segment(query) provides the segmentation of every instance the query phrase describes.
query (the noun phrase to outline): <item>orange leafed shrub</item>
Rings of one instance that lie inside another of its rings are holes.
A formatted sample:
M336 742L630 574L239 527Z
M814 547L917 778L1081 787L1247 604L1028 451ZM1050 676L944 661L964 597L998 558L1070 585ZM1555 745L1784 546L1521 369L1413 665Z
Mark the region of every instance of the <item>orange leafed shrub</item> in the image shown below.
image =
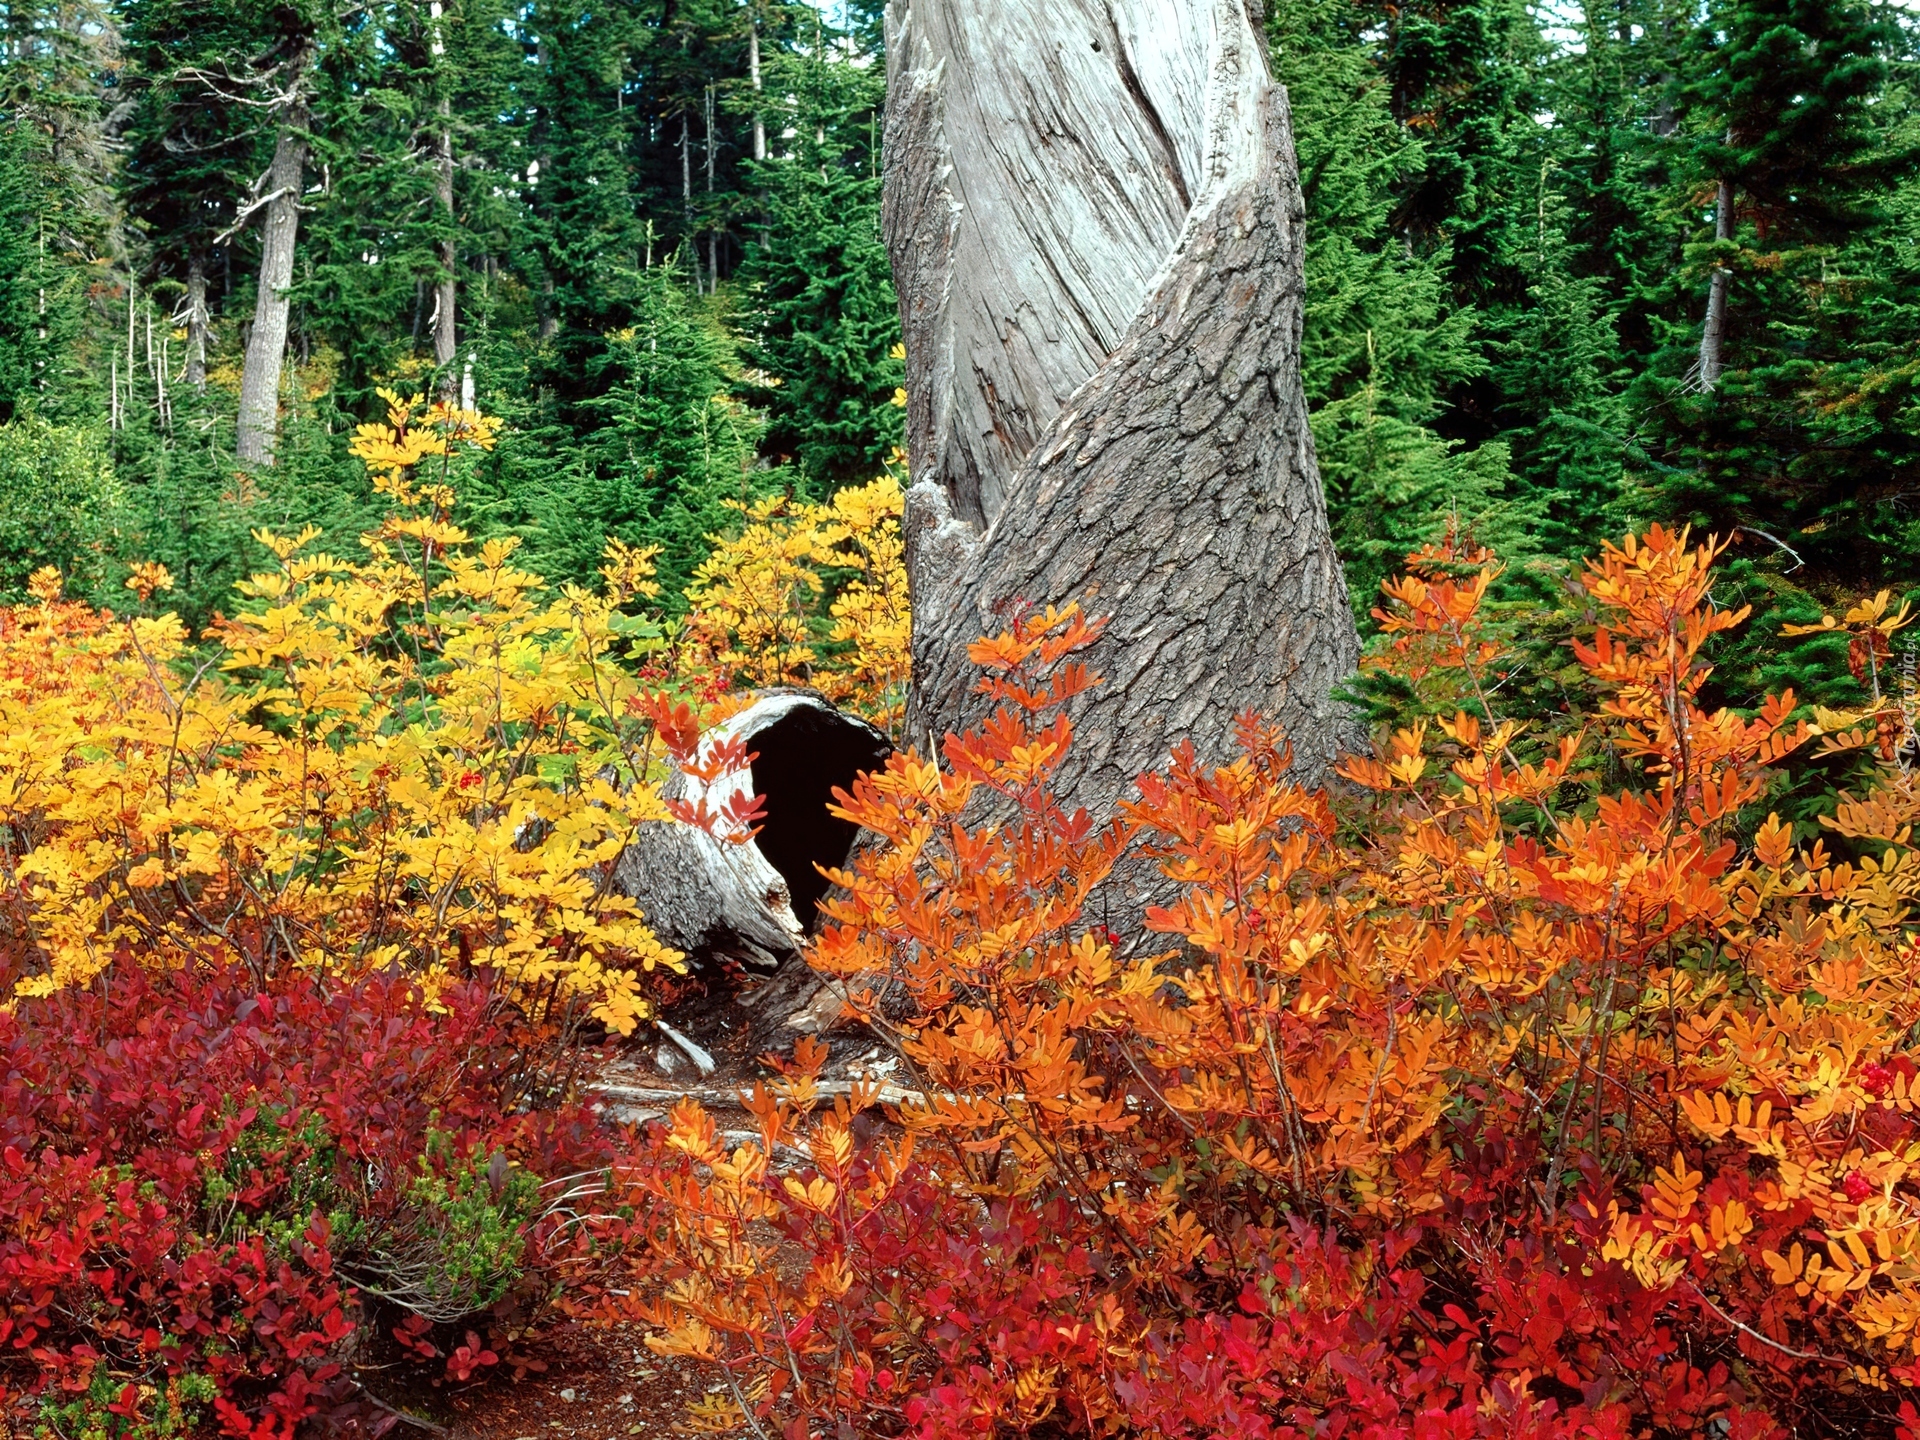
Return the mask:
M888 1076L824 1099L813 1043L751 1098L758 1142L735 1145L691 1102L670 1117L672 1162L627 1177L666 1269L640 1279L657 1349L711 1362L723 1383L694 1412L704 1428L774 1434L1508 1435L1883 1434L1920 1423L1904 1392L1920 1380L1920 1123L1912 828L1920 809L1912 778L1890 762L1812 838L1797 839L1767 805L1796 751L1868 738L1818 735L1781 695L1747 716L1700 706L1711 639L1745 619L1712 607L1714 546L1658 529L1603 550L1582 581L1604 622L1575 649L1594 701L1583 730L1539 741L1499 714L1482 607L1496 562L1455 544L1421 552L1385 591L1386 666L1461 700L1451 719L1394 733L1343 768L1353 792L1330 798L1290 782L1283 739L1249 717L1228 764L1205 765L1185 746L1103 825L1056 802L1048 780L1074 738L1070 702L1095 680L1072 658L1096 627L1075 610L1032 617L973 651L995 714L934 758L903 753L841 800L882 843L856 855L813 957L895 1052ZM1162 875L1162 902L1138 916L1113 915L1115 874L1146 860Z

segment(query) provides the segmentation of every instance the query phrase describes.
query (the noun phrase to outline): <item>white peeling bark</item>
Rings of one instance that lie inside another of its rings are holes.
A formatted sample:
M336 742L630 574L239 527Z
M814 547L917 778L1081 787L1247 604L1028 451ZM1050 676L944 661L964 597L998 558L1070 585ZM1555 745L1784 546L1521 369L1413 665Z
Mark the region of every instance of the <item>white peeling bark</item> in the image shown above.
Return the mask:
M1305 773L1316 776L1353 736L1351 720L1328 694L1357 664L1358 642L1328 525L1299 375L1305 221L1284 93L1270 80L1259 25L1240 0L895 0L890 8L886 223L906 333L915 676L910 733L920 738L979 718L965 645L1021 607L1079 600L1109 623L1089 660L1107 682L1079 704L1076 751L1061 779L1069 798L1096 808L1113 802L1182 736L1221 756L1237 713L1250 707L1286 725Z

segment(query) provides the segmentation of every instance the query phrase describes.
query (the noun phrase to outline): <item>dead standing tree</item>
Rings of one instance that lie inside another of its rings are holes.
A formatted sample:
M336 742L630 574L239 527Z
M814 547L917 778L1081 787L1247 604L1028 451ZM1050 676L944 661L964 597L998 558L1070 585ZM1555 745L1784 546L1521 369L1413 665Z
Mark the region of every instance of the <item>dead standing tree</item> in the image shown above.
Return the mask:
M1304 213L1285 97L1267 70L1260 19L1243 0L895 0L890 8L885 221L906 332L914 684L909 733L921 741L978 717L966 645L1023 606L1081 601L1109 625L1088 660L1107 681L1079 703L1075 754L1062 778L1068 797L1091 808L1120 795L1182 736L1221 757L1236 713L1253 708L1285 725L1304 774L1318 777L1354 731L1330 690L1355 669L1359 644L1329 529L1300 377Z
M287 86L275 109L275 148L271 164L260 186L266 192L243 212L243 216L262 206L266 213L254 319L248 335L238 411L236 457L246 465L271 464L277 435L281 381L289 330L290 298L306 160L309 148L306 86L312 47L297 46L287 64Z
M271 16L276 31L269 46L247 64L183 68L173 80L198 85L213 97L261 115L275 137L270 168L256 180L231 226L214 240L212 249L228 243L260 212L265 212L254 320L248 332L237 417L236 458L248 466L271 465L277 436L280 389L289 329L290 295L309 147L309 93L319 44L314 19L290 7ZM204 338L190 336L190 350L204 355Z

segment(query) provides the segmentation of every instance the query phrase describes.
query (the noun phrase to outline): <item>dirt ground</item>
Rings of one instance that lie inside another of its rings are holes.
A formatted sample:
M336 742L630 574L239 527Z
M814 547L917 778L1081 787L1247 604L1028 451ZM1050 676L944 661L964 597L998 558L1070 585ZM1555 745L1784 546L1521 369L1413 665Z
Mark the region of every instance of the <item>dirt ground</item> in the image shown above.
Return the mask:
M645 1348L642 1328L582 1329L540 1351L550 1368L517 1381L500 1374L440 1397L433 1408L451 1440L536 1440L564 1436L596 1440L689 1435L685 1407L705 1393L723 1388L691 1361L664 1360ZM684 1089L699 1093L725 1129L730 1119L725 1096L766 1074L758 1058L771 1049L790 1047L798 1033L783 1022L806 1006L815 993L792 973L777 977L734 971L690 987L664 1018L715 1062L712 1074L701 1074L682 1048L657 1031L647 1030L606 1054L595 1083L613 1088L603 1103L616 1121L643 1121L662 1112L663 1101L632 1097ZM831 1079L862 1073L884 1078L873 1036L854 1027L835 1027L823 1016L831 1057L824 1074ZM396 1429L393 1440L423 1432Z
M551 1367L544 1375L529 1375L517 1382L504 1375L464 1393L451 1394L445 1402L449 1440L541 1440L562 1436L598 1440L686 1435L685 1406L705 1391L706 1383L695 1366L661 1359L645 1349L639 1332L632 1330L581 1331L546 1356ZM394 1432L395 1440L422 1433L403 1426Z

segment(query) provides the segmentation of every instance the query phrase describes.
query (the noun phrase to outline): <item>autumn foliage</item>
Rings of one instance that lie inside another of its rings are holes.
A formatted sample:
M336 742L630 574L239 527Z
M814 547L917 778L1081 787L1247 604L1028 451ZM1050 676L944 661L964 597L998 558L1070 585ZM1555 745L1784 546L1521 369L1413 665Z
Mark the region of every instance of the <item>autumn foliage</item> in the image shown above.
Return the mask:
M756 687L806 683L896 735L903 719L909 663L909 609L901 523L905 495L890 473L862 486L844 488L826 503L812 504L781 496L728 504L742 517L736 533L725 536L697 570L688 597L691 613L682 665L692 674Z
M36 577L42 602L7 614L3 702L10 720L0 744L0 815L10 836L6 971L20 994L44 994L93 979L124 950L151 964L240 963L262 978L284 967L359 972L400 963L431 987L476 960L502 972L542 1011L587 1013L627 1030L647 1009L637 975L680 959L662 948L604 874L637 825L669 818L646 780L667 757L657 741L657 706L621 663L621 605L650 587L647 555L610 551L604 591L546 594L538 578L513 567L511 541L472 546L450 518L452 490L430 467L491 439L482 417L395 402L388 425L363 427L359 448L395 509L354 560L315 547L320 532L257 535L276 563L241 586L242 611L216 625L200 653L172 614L109 617L58 600L58 576ZM129 583L144 609L170 583L159 567L138 567Z
M1185 746L1106 825L1061 809L1047 781L1073 737L1071 699L1095 680L1071 658L1093 629L1078 612L1038 615L975 649L994 718L934 758L903 754L844 798L843 809L885 842L857 857L814 956L899 1057L889 1081L823 1100L813 1045L751 1098L759 1141L736 1146L691 1102L674 1113L669 1141L684 1163L633 1180L658 1217L662 1281L645 1305L663 1351L706 1359L726 1383L695 1415L714 1433L1289 1435L1547 1436L1885 1434L1914 1423L1920 1317L1913 1168L1919 1153L1911 830L1920 802L1905 771L1883 763L1870 793L1845 797L1820 836L1797 838L1766 807L1784 765L1808 748L1870 745L1872 727L1821 734L1781 695L1748 716L1700 708L1710 641L1745 618L1711 606L1714 548L1661 530L1603 550L1580 582L1605 621L1576 648L1594 703L1556 734L1535 736L1499 716L1480 611L1497 565L1460 545L1430 549L1385 590L1383 663L1471 697L1444 723L1401 730L1343 768L1359 797L1309 793L1289 781L1283 739L1249 717L1221 765ZM1155 861L1163 887L1141 930L1108 928L1101 888L1137 856Z
M1487 615L1499 562L1459 539L1421 551L1384 591L1374 659L1421 698L1326 794L1291 779L1285 738L1251 715L1228 737L1197 736L1099 819L1053 795L1098 620L1075 607L1030 614L973 648L992 718L858 781L838 809L865 829L810 956L891 1054L851 1088L822 1080L827 1045L807 1039L749 1094L750 1142L690 1100L649 1132L614 1132L576 1103L578 1036L645 1024L650 973L678 966L605 878L636 825L704 822L740 839L751 817L678 814L651 787L665 769L745 763L700 747L731 686L809 678L890 719L905 661L896 488L747 513L696 583L684 624L654 610L645 554L612 549L602 591L550 593L500 546L471 546L450 517L458 453L490 438L480 418L400 403L360 444L396 514L347 561L300 537L262 536L277 562L199 645L156 607L166 576L136 570L131 617L40 599L0 617L0 807L6 824L0 946L17 999L0 1021L0 1342L48 1425L78 1413L104 1435L177 1433L191 1416L233 1435L287 1436L302 1422L392 1426L349 1362L374 1350L449 1382L537 1362L528 1333L557 1316L641 1323L657 1349L712 1368L690 1422L709 1434L1567 1437L1920 1433L1920 1080L1912 834L1920 809L1884 673L1905 614L1876 598L1835 619L1873 696L1860 713L1806 712L1787 694L1740 712L1708 706L1713 647L1746 616L1713 605L1715 546L1658 529L1605 548L1579 579L1581 703L1527 726L1500 711L1506 645ZM1776 813L1800 766L1842 758L1863 782L1797 830Z
M610 544L598 589L558 589L515 566L512 542L473 543L453 518L460 466L494 439L486 416L392 396L386 422L362 427L354 445L391 512L349 555L323 548L318 532L256 535L271 564L240 587L235 612L196 637L162 607L172 580L159 565L134 566L121 616L64 600L58 573L35 575L32 603L0 612L0 1287L0 1400L30 1394L24 1423L51 1436L161 1437L211 1423L230 1435L288 1436L309 1419L384 1433L398 1418L359 1389L349 1359L462 1383L491 1368L539 1365L528 1338L591 1294L597 1210L617 1139L580 1104L577 1080L594 1036L629 1033L651 1014L653 977L683 968L612 882L612 861L641 825L697 824L746 844L750 815L661 800L654 784L677 767L710 782L748 761L742 748L701 746L701 732L743 704L724 675L699 676L675 654L699 649L657 606L649 553ZM873 585L897 590L898 523L881 499L843 517L832 544L865 546ZM822 624L853 627L822 665L852 702L864 702L868 627L827 613L861 593L846 581L821 590Z
M463 1381L486 1367L540 1365L530 1332L555 1318L547 1296L593 1262L584 1252L571 1176L601 1171L614 1153L609 1136L580 1105L524 1105L525 1050L510 1007L484 982L443 985L430 1008L413 981L385 973L330 986L298 973L260 984L239 967L196 967L158 976L128 964L102 983L24 1002L0 1024L0 1385L34 1394L25 1435L159 1437L203 1432L287 1440L308 1420L366 1434L386 1433L397 1418L360 1388L348 1361L389 1368L397 1344L431 1378Z

